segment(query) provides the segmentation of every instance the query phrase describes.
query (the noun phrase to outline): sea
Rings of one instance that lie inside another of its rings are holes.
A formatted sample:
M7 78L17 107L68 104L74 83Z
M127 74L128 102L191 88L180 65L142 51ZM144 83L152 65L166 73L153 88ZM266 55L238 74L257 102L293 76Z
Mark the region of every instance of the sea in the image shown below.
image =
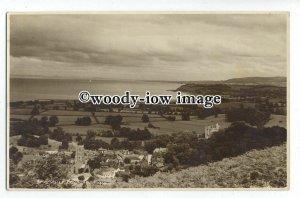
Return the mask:
M124 91L130 91L130 94L140 95L140 97L145 97L146 91L150 91L151 95L172 95L174 99L176 95L175 90L183 84L175 82L153 81L119 80L89 80L57 79L37 79L11 78L9 84L8 93L10 97L10 101L24 101L46 99L64 99L77 100L80 91L89 91L93 95L124 95Z

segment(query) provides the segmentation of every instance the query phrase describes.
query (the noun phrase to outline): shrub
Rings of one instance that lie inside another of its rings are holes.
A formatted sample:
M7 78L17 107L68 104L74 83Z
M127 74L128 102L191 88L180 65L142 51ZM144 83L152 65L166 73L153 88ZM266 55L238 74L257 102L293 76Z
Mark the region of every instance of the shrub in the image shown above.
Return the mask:
M77 118L77 120L75 122L76 125L83 126L87 126L91 124L91 122L92 122L90 117L89 116L85 116L87 117Z

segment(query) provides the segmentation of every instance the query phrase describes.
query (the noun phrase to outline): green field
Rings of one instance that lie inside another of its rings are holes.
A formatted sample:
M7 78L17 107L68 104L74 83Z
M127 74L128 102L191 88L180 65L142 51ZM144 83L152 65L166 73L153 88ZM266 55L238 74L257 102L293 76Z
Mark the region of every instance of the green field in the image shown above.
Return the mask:
M123 110L120 112L96 112L95 115L100 123L97 123L90 112L82 111L53 110L52 110L42 112L40 115L34 117L39 119L43 116L48 116L56 115L59 120L58 126L62 127L65 131L69 133L74 134L78 133L84 135L88 130L92 130L96 132L111 130L111 127L108 125L104 125L105 118L109 115L121 115L123 118L122 123L122 127L129 127L133 129L137 129L138 128L142 129L148 127L148 123L143 123L141 119L143 112L139 110L138 111L130 110ZM149 128L150 132L156 135L159 134L168 134L180 132L190 132L194 131L198 133L203 133L206 126L212 125L219 124L221 128L227 128L232 123L226 122L224 114L219 114L218 117L210 116L203 120L198 119L196 116L191 116L190 121L182 121L180 115L176 115L176 121L169 121L159 115L154 113L150 114L146 113L149 117L151 122L156 128ZM273 126L280 126L286 128L287 123L286 116L280 115L271 115L271 120L265 125L266 127ZM23 109L12 109L11 114L11 118L16 118L24 120L28 120L30 118L30 114L29 109ZM75 122L78 117L82 117L85 116L91 116L92 124L88 126L79 126L75 125ZM55 127L51 127L52 130Z
M278 126L285 128L287 128L287 117L283 115L276 115L272 114L271 116L271 120L267 123L266 123L265 127Z

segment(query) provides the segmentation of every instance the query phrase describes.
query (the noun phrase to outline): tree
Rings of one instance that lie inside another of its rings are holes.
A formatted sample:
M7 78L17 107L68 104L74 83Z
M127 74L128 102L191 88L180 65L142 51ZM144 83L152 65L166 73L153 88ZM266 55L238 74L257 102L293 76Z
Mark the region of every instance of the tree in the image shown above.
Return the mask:
M80 176L78 176L78 180L81 182L84 181L85 177L82 175Z
M202 108L197 111L198 118L203 120L204 119L207 117L214 115L216 117L219 115L217 114L221 111L219 109L214 107L215 108Z
M114 148L118 149L120 146L120 141L118 140L119 139L114 137L111 141L111 146Z
M23 154L21 152L20 153L16 147L12 146L9 150L9 158L12 160L14 164L18 164L19 160L20 162L23 157Z
M79 134L78 134L76 138L76 141L79 143L81 143L83 139L82 138Z
M39 109L37 105L35 105L32 110L31 113L32 116L39 115Z
M150 141L152 140L148 141L145 143L145 150L150 154L152 154L155 148L159 147L158 146L156 141Z
M174 116L170 116L166 117L167 119L167 120L171 121L175 121L176 119L176 117Z
M149 118L147 114L143 114L142 119L141 117L142 122L147 123L149 122Z
M88 130L86 136L86 140L95 140L96 134L94 131L90 130Z
M11 173L9 175L9 183L10 187L13 187L13 185L17 184L20 180L19 176L17 174Z
M36 137L32 135L22 135L20 139L18 140L17 144L20 146L35 147L39 147L40 145L39 139Z
M61 161L61 164L67 164L67 160L65 156L64 155Z
M127 183L129 182L129 175L127 174L123 174L122 176L122 180Z
M48 145L48 136L46 135L41 135L38 139L40 145Z
M49 118L50 126L55 126L59 121L57 116L52 116Z
M52 139L53 139L57 141L63 141L61 140L65 139L65 134L64 130L60 127L56 127L58 128L54 129L52 133L50 133L49 138Z
M248 114L247 120L246 121L251 124L251 125L256 126L259 128L262 128L270 119L270 113L263 112L255 110L251 110Z
M47 116L43 116L40 121L40 125L45 128L46 126L47 128L49 124L48 120L48 117Z
M10 147L9 152L9 154L10 160L14 154L18 152L18 148L14 147L16 146L11 146L13 147Z
M87 117L77 118L77 120L75 122L76 125L82 126L86 126L90 125L92 121L90 117L89 116L85 116Z
M71 155L71 159L72 157L74 160L76 152L74 150Z
M182 112L182 115L181 116L183 121L189 121L190 119L190 113L188 112Z
M85 181L82 185L83 190L84 189L87 188L87 185Z
M35 164L31 164L34 166L36 174L37 174L37 179L53 181L62 181L62 180L67 178L68 172L68 168L67 168L61 164L62 157L55 154L51 155L50 155L46 158L42 158L44 159L37 160Z
M115 130L120 129L123 117L120 115L112 116L110 115L106 117L104 124L112 125L111 126L114 131Z
M95 169L100 167L100 163L96 158L94 159L89 159L87 162L87 163L89 166L92 172L94 169Z
M90 176L88 179L89 182L92 182L96 179L92 176Z
M131 160L130 159L126 157L124 160L125 165L126 164L130 164Z
M254 126L258 126L256 127L261 128L270 120L270 113L260 111L254 108L233 108L227 112L226 116L226 120L230 122L243 121L244 121Z
M61 147L59 148L64 149L68 149L69 145L68 141L65 139L62 141Z

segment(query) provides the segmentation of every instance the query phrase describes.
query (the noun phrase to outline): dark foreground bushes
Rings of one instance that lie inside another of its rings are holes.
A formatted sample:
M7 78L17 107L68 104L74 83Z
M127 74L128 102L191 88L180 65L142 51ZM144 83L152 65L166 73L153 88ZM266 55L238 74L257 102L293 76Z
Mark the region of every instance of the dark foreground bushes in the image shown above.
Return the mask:
M264 148L282 144L282 143L286 142L287 134L286 129L281 127L276 126L265 128L256 128L248 126L243 123L234 123L223 132L215 133L212 138L207 140L203 149L205 151L207 160L210 161L217 161L227 157L233 157L244 153L250 150L255 149L262 149Z
M171 141L167 143L168 151L165 157L165 163L173 165L173 167L180 165L189 165L193 166L201 164L205 164L208 162L218 161L224 158L237 156L242 154L250 150L255 149L262 149L264 148L282 144L286 142L287 134L286 129L281 127L276 126L272 127L264 128L255 128L247 125L241 122L236 122L226 129L217 133L214 133L210 139L202 139L197 142L188 140L189 141L185 141L177 142ZM181 140L185 140L182 137Z

